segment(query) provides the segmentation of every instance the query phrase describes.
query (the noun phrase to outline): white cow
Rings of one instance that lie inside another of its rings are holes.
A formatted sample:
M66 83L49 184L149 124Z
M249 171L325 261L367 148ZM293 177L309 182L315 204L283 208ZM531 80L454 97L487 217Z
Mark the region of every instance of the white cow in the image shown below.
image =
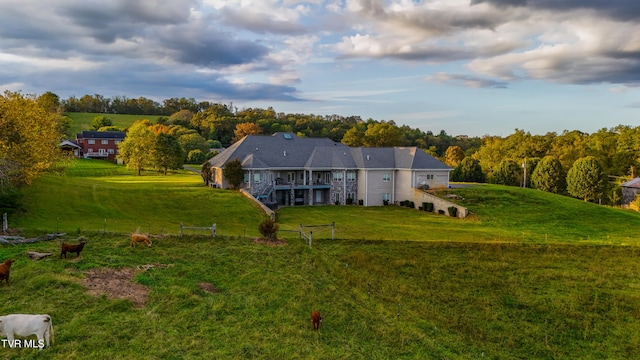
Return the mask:
M12 314L10 315L0 316L0 336L6 336L8 340L1 340L3 347L7 346L12 347L39 347L40 350L46 346L50 346L50 340L53 341L54 335L51 317L45 314L31 315L33 314ZM36 334L38 341L36 345L35 341L23 340L14 340L15 335L25 337Z

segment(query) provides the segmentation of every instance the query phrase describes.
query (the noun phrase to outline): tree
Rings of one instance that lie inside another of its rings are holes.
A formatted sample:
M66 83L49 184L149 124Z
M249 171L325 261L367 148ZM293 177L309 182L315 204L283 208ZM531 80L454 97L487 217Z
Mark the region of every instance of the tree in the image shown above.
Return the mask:
M0 95L0 193L7 191L24 184L29 184L40 174L47 171L61 159L61 153L57 146L62 139L62 135L59 131L59 116L40 106L35 99L26 97L19 93L6 91L4 95Z
M175 136L165 133L161 133L156 136L153 151L153 155L152 160L154 167L166 175L169 168L170 169L177 169L182 168L184 156L181 146Z
M233 142L236 142L248 135L253 135L262 134L263 132L262 128L258 124L252 123L240 123L236 125L234 133L234 137Z
M470 157L465 157L456 168L452 171L451 178L452 181L467 182L485 182L485 176L478 160L476 160Z
M464 152L459 146L455 145L456 146L449 146L445 152L445 156L444 163L452 167L457 167L462 160L463 160L465 156Z
M559 160L553 156L545 156L538 164L531 175L531 184L537 189L553 193L560 194L566 190L566 173Z
M244 180L244 171L242 167L242 164L240 160L236 158L228 162L225 166L223 170L223 175L227 180L233 189L237 189L241 185Z
M262 221L259 226L259 230L263 237L264 238L270 240L276 240L277 238L277 232L279 229L279 227L275 220L270 217Z
M363 145L369 147L385 147L402 146L402 134L400 130L393 121L387 122L383 121L375 124L369 124L364 134Z
M213 180L212 175L213 177L213 173L211 169L211 165L207 162L204 162L201 167L201 175L206 185L208 186L211 181Z
M206 162L206 154L201 151L202 150L196 149L190 151L187 156L186 163L191 164L202 164L205 160Z
M154 147L155 137L153 133L149 128L150 124L148 120L138 120L132 124L127 133L127 135L124 141L120 143L119 148L120 151L119 158L123 160L127 168L137 170L137 174L141 176L141 172L146 167L152 165L152 159L151 154Z
M519 186L521 177L521 168L518 163L509 159L505 159L507 160L502 160L494 171L491 176L492 183L510 186Z
M39 106L40 106L48 112L53 113L60 114L61 112L60 100L58 95L49 91L41 95L37 98L37 102Z
M346 131L341 141L345 145L353 147L358 147L363 146L363 140L365 131L364 126L360 126L356 125Z
M105 116L97 116L93 118L92 127L96 131L104 127L109 127L113 125L113 124L112 120Z
M195 133L187 133L183 135L178 135L178 141L182 148L184 154L187 155L193 150L199 150L203 153L207 153L209 150L209 146L206 139L200 135L194 132Z
M579 159L576 161L568 172L567 177L567 190L571 196L581 198L585 201L593 200L597 199L601 196L605 186L604 174L601 165L595 157L591 156L587 156Z

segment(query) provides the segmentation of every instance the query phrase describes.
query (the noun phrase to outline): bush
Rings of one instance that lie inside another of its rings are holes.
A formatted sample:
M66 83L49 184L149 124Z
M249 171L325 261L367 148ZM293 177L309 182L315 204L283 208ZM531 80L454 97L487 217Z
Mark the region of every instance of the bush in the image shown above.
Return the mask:
M449 216L453 217L457 217L457 211L458 211L457 207L453 206L449 207L448 206L448 210Z
M412 201L408 201L407 207L414 209L415 207L415 203Z
M388 206L389 205L389 201L387 200L383 200L383 204L384 206Z
M423 210L429 212L433 212L434 210L434 204L430 202L423 202L422 205Z
M363 199L359 199L358 201L358 205L361 205L361 207L364 203Z
M346 204L348 205L352 205L353 203L353 199L351 198L347 198L346 200Z
M438 210L438 214L443 215L445 214L444 210L440 210L442 209Z
M263 221L259 224L259 230L263 237L270 240L276 240L277 238L277 232L279 228L278 224L275 221L275 220L269 217Z

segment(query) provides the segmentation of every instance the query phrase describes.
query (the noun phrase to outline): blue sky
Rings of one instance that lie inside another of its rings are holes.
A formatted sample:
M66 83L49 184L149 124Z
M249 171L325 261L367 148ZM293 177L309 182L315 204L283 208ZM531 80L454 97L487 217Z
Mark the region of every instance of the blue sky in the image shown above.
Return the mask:
M277 112L351 116L387 120L436 133L443 130L452 135L509 135L517 128L536 134L574 130L590 132L619 125L639 126L640 114L640 2L636 0L316 0L53 0L3 0L0 4L0 89L39 95L50 90L63 98L93 94L107 96L147 97L159 101L177 96L224 103L232 102L239 108L272 106Z

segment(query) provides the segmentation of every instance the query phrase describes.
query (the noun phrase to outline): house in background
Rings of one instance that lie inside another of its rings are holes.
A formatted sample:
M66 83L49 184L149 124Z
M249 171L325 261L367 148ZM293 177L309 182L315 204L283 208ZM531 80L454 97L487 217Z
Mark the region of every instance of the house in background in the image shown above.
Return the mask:
M68 154L71 154L68 156L78 157L82 156L81 155L82 149L79 145L74 142L70 140L64 140L58 145L62 151Z
M626 208L635 200L637 195L640 190L640 178L635 178L628 181L622 184L621 183L622 193L621 206Z
M326 138L302 138L290 133L276 133L272 135L248 135L209 160L212 175L211 184L217 187L228 188L229 184L223 175L223 170L228 161L239 159L245 172L242 188L258 199L271 207L297 205L338 204L360 203L365 206L376 206L414 199L415 189L449 187L449 173L452 169L419 148L413 147L368 148L364 147L353 148Z
M95 131L83 131L80 133L76 134L76 140L75 142L81 149L79 157L116 161L116 157L119 152L118 146L124 139L127 133L116 131L107 131L103 132Z

